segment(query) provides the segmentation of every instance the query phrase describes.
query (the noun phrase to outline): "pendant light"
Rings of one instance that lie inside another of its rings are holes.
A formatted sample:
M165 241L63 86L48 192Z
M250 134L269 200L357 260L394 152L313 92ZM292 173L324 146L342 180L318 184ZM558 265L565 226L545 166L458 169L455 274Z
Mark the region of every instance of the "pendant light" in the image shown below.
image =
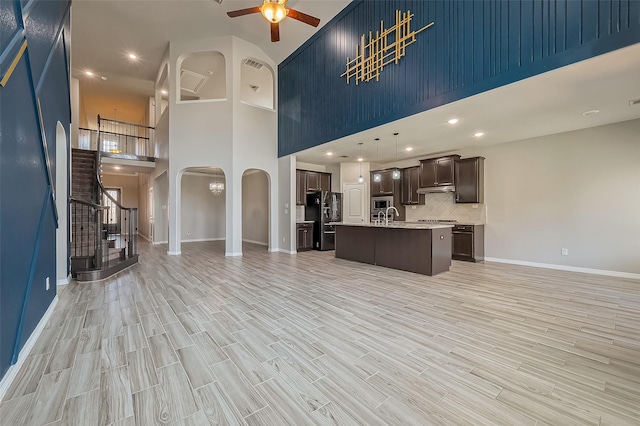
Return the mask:
M358 158L359 166L359 171L360 171L358 179L358 183L364 183L364 179L362 175L362 163L363 159L362 154L362 147L363 143L361 142L359 143L358 143L360 150L360 154Z
M395 160L396 166L392 173L392 178L395 180L399 180L401 177L401 173L398 167L398 137L399 133L397 131L395 134L394 132L395 140L395 156L396 156Z
M376 163L380 162L379 161L379 144L380 138L375 138L376 144ZM373 181L376 182L381 182L381 175L379 172L375 172L373 176Z

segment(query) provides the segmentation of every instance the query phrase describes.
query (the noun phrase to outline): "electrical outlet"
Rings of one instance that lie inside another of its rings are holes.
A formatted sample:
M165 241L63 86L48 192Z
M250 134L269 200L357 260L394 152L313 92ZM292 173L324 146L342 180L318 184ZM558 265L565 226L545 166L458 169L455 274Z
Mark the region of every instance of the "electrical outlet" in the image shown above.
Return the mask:
M472 205L472 209L477 209L479 206L477 204L473 204L475 205Z
M50 288L50 278L48 277L46 277L45 282L45 289L48 291Z
M567 248L562 248L561 250L561 254L564 256L568 256L568 252L569 252Z
M414 210L418 207L415 206L411 206L411 209Z
M285 237L283 237L282 240L283 244L285 241Z

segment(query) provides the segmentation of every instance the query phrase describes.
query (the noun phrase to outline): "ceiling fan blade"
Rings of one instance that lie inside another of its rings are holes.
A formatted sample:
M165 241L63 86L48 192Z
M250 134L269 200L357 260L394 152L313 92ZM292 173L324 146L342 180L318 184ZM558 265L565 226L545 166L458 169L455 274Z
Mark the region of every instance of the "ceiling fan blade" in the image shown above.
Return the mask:
M251 7L253 8L249 8L243 9L227 12L228 17L237 17L255 13L260 13L261 11L261 7Z
M279 28L279 23L272 23L270 24L271 30L271 40L272 42L276 42L280 41Z
M319 26L320 19L304 13L297 11L293 9L289 8L287 16L294 19L315 27Z

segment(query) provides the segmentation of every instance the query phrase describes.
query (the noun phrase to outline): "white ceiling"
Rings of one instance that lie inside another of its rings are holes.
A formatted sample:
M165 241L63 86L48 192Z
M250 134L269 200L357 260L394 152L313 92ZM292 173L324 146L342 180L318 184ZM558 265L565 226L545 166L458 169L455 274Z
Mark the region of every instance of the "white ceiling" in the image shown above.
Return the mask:
M229 11L262 5L262 0L225 0L220 4L213 0L74 0L72 6L72 75L77 78L87 79L83 72L89 70L112 81L125 77L130 81L135 80L142 82L154 81L163 56L171 40L188 40L201 37L235 35L258 46L277 63L281 62L347 5L350 0L290 0L286 6L320 18L320 26L316 28L292 19L286 19L280 23L281 42L271 43L269 24L259 13L231 19L225 14ZM142 84L137 90L153 96L153 85ZM126 56L132 52L139 56L138 61L132 61Z
M298 161L321 164L355 161L358 155L358 142L363 142L364 160L378 163L393 162L396 156L393 132L399 132L398 159L415 158L477 145L490 145L640 118L640 106L629 107L628 100L640 97L640 43L633 46L503 87L298 153ZM227 11L260 5L261 0L224 0L222 6L213 0L74 0L72 7L72 75L80 79L85 111L89 119L100 113L108 117L117 108L118 119L134 122L140 122L140 113L133 110L146 104L146 97L153 95L155 77L169 40L190 39L207 36L235 35L257 45L278 64L307 40L317 29L289 18L281 23L281 42L270 43L268 23L258 14L235 18L226 17ZM349 0L289 0L288 6L320 18L322 27L348 4ZM600 114L584 117L581 113L599 108ZM126 58L129 51L140 56L136 62ZM453 127L446 123L453 116L461 120ZM376 137L381 138L379 156L376 161ZM479 139L472 136L477 131L484 131L486 135ZM85 70L92 70L98 76L88 77L83 74ZM410 154L403 150L407 145L415 148ZM336 153L332 158L324 154L330 150ZM124 117L130 108L132 117Z

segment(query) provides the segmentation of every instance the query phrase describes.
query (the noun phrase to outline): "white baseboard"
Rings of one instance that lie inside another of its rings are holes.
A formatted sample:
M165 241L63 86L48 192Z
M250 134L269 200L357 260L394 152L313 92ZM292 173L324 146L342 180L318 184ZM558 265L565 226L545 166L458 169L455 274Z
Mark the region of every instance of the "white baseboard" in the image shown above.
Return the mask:
M56 283L58 285L56 286L61 286L69 284L72 278L71 275L66 276L68 277L62 279L58 279Z
M241 241L254 244L264 246L268 246L268 243L259 241L244 239Z
M174 256L181 255L181 251L167 251L167 254L170 256Z
M275 248L273 249L269 249L269 252L280 252L288 254L293 254L291 255L297 254L297 251L292 251L280 248Z
M181 243L198 242L217 241L221 241L227 239L224 237L220 237L218 238L214 238L194 239L183 239L182 238Z
M225 256L232 257L238 256L242 256L242 252L227 252L226 251Z
M558 270L591 274L609 276L623 278L635 279L640 280L640 274L631 273L596 269L577 267L562 265L542 263L507 259L489 257L485 257L485 261L491 262L511 264L525 266Z
M8 369L5 375L0 382L0 400L2 400L16 376L24 362L29 355L38 338L52 315L55 308L58 302L58 296L56 295L36 327L28 338L19 354L17 362Z
M168 244L168 241L155 241L151 243L153 244L152 245Z

